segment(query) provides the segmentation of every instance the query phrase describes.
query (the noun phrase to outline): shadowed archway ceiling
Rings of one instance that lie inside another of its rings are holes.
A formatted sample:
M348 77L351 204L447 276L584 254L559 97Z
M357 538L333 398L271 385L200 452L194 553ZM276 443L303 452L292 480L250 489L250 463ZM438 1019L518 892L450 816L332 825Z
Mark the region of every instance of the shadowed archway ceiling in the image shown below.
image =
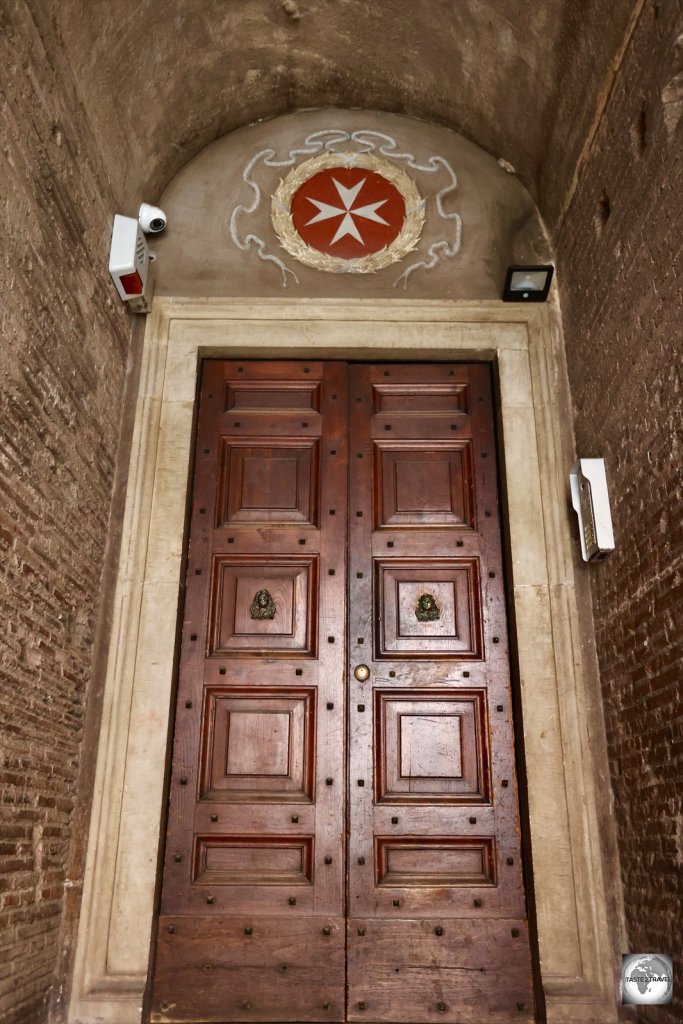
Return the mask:
M635 4L633 0L376 0L132 0L103 3L98 0L54 0L50 10L121 204L130 205L143 197L152 202L179 168L209 142L235 127L296 109L315 107L354 107L397 112L443 124L465 135L494 156L509 160L552 224L593 118L597 100Z

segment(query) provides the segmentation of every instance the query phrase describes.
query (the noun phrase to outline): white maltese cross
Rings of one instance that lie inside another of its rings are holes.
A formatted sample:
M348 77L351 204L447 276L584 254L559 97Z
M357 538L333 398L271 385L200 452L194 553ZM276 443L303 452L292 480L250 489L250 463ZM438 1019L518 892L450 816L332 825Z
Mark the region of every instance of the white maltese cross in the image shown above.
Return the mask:
M377 202L354 208L354 204L365 183L365 177L351 188L347 188L332 178L343 206L339 207L308 197L308 201L318 208L318 213L306 224L308 225L341 216L342 220L330 244L334 244L349 234L364 246L365 243L354 218L362 218L389 226L388 222L377 213L378 209L386 203L387 199Z

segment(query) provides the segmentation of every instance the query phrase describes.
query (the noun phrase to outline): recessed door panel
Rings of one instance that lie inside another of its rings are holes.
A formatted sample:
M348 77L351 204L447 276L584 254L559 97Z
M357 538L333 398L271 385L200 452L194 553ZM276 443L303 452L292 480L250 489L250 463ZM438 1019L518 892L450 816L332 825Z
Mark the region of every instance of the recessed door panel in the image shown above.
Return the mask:
M486 366L207 361L202 374L165 858L151 1007L152 1022L312 1021L421 1022L528 1022L534 1020L529 939L522 877L490 376Z
M215 555L211 569L211 604L209 614L209 656L222 656L234 653L291 657L295 655L315 657L318 614L318 557L314 555L298 558L285 555L255 556L227 556Z
M426 559L378 558L373 559L376 579L375 594L375 657L392 659L399 657L426 660L437 657L481 659L482 649L482 630L478 558Z
M309 802L314 800L316 733L316 688L206 686L204 694L204 733L200 755L200 798L233 802Z
M375 508L375 528L395 528L401 526L426 528L447 526L466 528L473 528L474 504L472 486L472 463L471 442L431 442L427 440L418 445L414 442L376 442L374 449L374 467L376 499Z
M440 689L410 690L402 687L387 689L376 687L374 691L375 757L375 798L377 803L491 803L486 690Z
M219 525L228 526L239 523L267 523L273 525L296 524L317 525L317 500L319 492L319 446L317 440L271 439L268 443L222 438L218 496L219 514Z

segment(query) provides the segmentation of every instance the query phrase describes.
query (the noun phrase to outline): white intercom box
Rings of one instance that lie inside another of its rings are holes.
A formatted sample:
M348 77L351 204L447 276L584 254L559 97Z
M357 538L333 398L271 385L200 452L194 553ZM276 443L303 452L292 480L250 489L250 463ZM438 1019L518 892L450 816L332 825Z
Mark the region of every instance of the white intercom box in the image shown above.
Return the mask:
M606 557L615 547L604 460L600 458L578 459L571 470L569 475L572 503L578 517L583 561L594 561Z

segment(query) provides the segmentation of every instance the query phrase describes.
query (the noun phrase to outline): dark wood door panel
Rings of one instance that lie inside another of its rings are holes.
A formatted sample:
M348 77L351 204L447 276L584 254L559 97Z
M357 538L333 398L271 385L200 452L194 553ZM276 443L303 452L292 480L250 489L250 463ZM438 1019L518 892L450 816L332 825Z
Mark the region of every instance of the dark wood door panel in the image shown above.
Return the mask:
M317 625L319 601L319 557L313 553L303 556L281 555L270 552L259 557L252 555L214 555L211 570L211 597L208 628L208 656L222 656L240 653L245 656L317 657Z
M524 919L507 918L451 921L424 914L419 920L397 920L389 932L381 921L370 919L349 922L347 944L349 976L349 1020L433 1021L437 1019L475 1024L492 1021L509 1022L519 1020L528 1024L535 1019L529 988L531 965L527 925Z
M375 443L373 448L375 504L375 529L404 527L437 528L445 526L464 529L474 529L473 473L471 440L437 441L432 439L404 441L386 441L380 438ZM403 429L413 424L411 420ZM400 431L402 424L395 424Z
M313 802L315 794L316 704L316 687L207 687L204 694L205 705L203 716L205 728L200 756L200 797L235 802Z
M448 658L481 660L483 636L479 580L480 567L478 558L453 557L449 559L422 556L418 558L377 557L373 559L375 578L375 597L374 620L375 624L374 655L376 659L414 658L419 660Z
M338 918L291 919L285 925L280 917L216 917L208 928L197 918L178 915L166 917L164 930L159 935L155 973L155 998L151 1021L215 1022L219 1024L229 1020L258 1021L343 1021L345 1017L344 982L344 927Z
M376 803L460 804L470 802L485 805L491 802L486 690L444 689L410 690L400 687L386 689L374 687L375 758L374 770Z
M319 523L319 468L320 454L318 437L307 439L299 437L269 439L257 443L252 440L223 438L221 443L216 526L229 527L234 524L264 523L274 525L296 524L317 527ZM265 425L259 420L258 427L262 431Z

